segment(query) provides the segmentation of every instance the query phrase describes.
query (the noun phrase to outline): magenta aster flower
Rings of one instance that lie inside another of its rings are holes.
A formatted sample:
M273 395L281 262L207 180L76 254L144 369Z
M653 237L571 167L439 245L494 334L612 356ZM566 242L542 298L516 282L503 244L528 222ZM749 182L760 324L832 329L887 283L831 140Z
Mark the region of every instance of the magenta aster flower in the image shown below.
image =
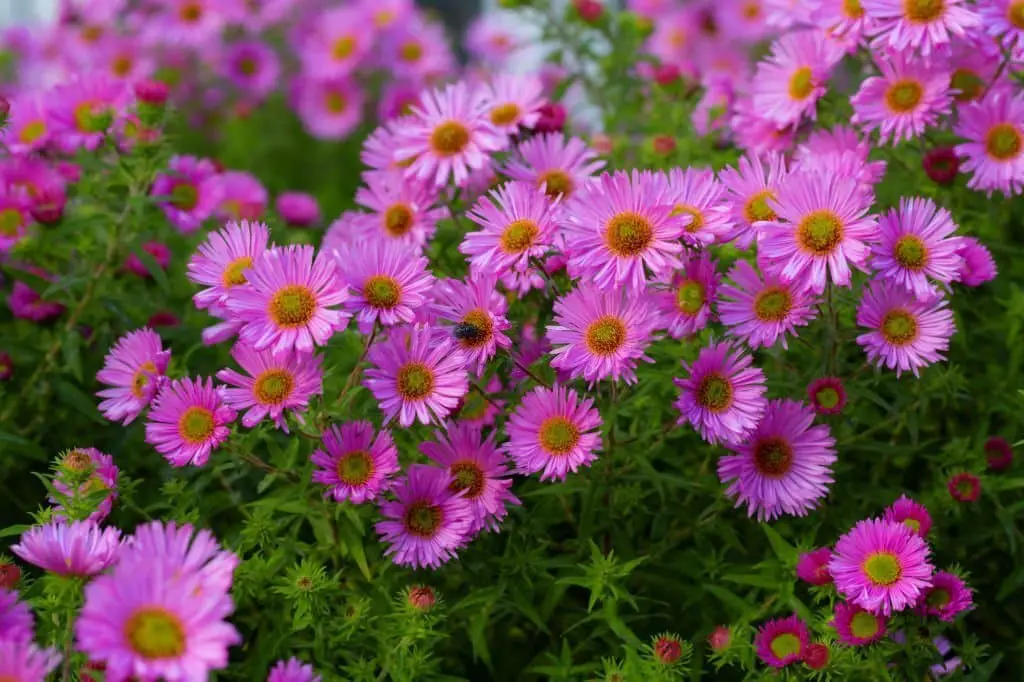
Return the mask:
M903 523L922 538L926 539L932 524L932 519L926 507L902 494L891 506L886 509L884 516L884 521Z
M764 117L780 126L796 125L806 116L813 120L816 118L815 104L826 92L825 86L835 65L842 58L842 52L833 44L825 40L820 32L812 30L801 30L787 33L773 43L771 54L758 64L757 71L752 83L753 91L753 105Z
M876 219L868 214L874 198L862 192L856 182L850 179L822 177L818 175L801 174L791 176L779 189L777 199L772 203L778 217L775 221L758 224L761 232L758 238L759 253L765 260L765 271L812 293L821 294L829 280L840 286L849 286L851 279L850 264L863 271L869 253L866 241L873 239L876 232Z
M438 199L436 190L420 181L404 177L395 172L364 173L365 186L356 191L356 202L369 211L369 216L361 221L363 236L369 239L386 239L418 247L422 249L433 235L438 221L448 215L447 209L435 206Z
M368 242L357 242L336 251L337 268L353 295L344 302L345 308L355 315L361 327L367 334L377 321L384 327L412 323L415 316L414 311L427 303L434 279L428 270L428 259L420 255L414 247L391 240L376 239Z
M152 256L157 265L162 270L166 271L170 264L171 252L170 248L165 244L161 242L147 242L142 245L140 250ZM135 253L131 253L125 260L124 269L142 278L149 278L153 276L148 268Z
M998 89L990 92L983 100L967 104L958 108L958 120L954 127L954 133L968 141L955 146L956 153L964 159L961 167L962 171L974 173L967 183L969 187L984 191L990 196L994 189L1008 196L1019 194L1024 186L1024 93L1016 93L1007 89Z
M440 22L429 20L419 14L412 14L404 21L398 22L387 34L387 39L382 41L383 53L382 57L390 73L394 73L397 77L423 83L437 82L455 71L456 62L448 44L449 40Z
M737 506L746 504L749 516L756 515L759 521L771 520L783 514L805 516L827 493L833 478L831 468L836 459L835 441L827 425L814 425L814 412L804 404L790 400L769 401L761 420L742 444L729 446L735 455L722 457L718 464L718 475L723 484L730 484L725 493L734 498Z
M512 326L506 318L508 302L498 290L496 277L492 274L472 275L464 281L450 279L441 281L435 293L434 311L439 319L451 324L456 346L461 348L465 355L467 370L481 375L488 362L500 350L511 347L511 341L505 332Z
M158 13L153 19L150 27L154 41L179 49L183 47L201 48L209 45L216 40L225 24L228 14L222 1L216 0L212 2L200 0L167 0L158 6Z
M305 75L296 80L294 107L307 132L314 137L325 140L340 140L345 138L357 128L362 121L365 95L358 82L346 76L323 79L313 78Z
M110 679L127 679L134 676L143 679L206 679L210 671L227 667L229 646L241 643L240 634L226 619L233 612L233 603L226 589L211 589L199 572L183 569L180 555L142 551L127 551L110 573L97 577L85 587L84 604L75 625L77 648L86 654L90 661L106 664L106 676Z
M7 678L15 682L42 682L48 678L49 674L55 670L61 661L61 655L52 649L41 649L31 642L4 638L0 638L0 679Z
M313 472L312 481L329 487L324 495L332 497L337 502L349 501L356 505L373 499L391 487L391 477L401 470L398 461L398 454L389 431L383 428L375 437L373 425L365 420L332 426L325 431L322 438L323 449L317 449L310 458L316 468Z
M299 659L292 657L286 661L284 660L278 661L270 671L266 682L321 682L321 677L315 673L312 665L302 663Z
M725 188L715 179L714 172L708 168L696 168L692 167L685 170L677 168L669 170L667 174L656 176L664 181L662 201L672 206L672 214L688 216L690 219L682 236L684 242L698 248L705 247L723 239L730 230L731 224L729 207L723 200Z
M8 298L8 306L15 317L28 320L40 324L50 321L64 313L65 307L61 304L43 299L37 291L23 281L17 280L13 284L11 292ZM43 272L41 276L48 280L54 279L50 274Z
M394 128L400 124L398 119L379 126L370 133L364 141L360 154L360 159L364 165L374 170L387 171L397 171L401 174L404 169L402 162L395 159L394 150L397 138Z
M866 14L860 0L819 0L817 8L813 12L814 24L832 35L858 44L872 25L872 21Z
M509 74L497 74L485 86L487 111L491 124L497 129L510 135L514 134L521 128L532 129L540 117L540 108L545 102L543 94L543 86L539 78L533 75Z
M567 138L559 132L533 137L519 144L503 170L504 174L512 180L529 183L542 188L552 200L561 197L567 200L579 189L590 183L594 175L604 167L604 162L598 158L597 153L578 138Z
M917 198L901 198L899 207L883 215L879 221L879 242L873 246L871 266L879 279L887 280L911 292L920 300L926 300L940 292L930 279L946 285L958 278L962 259L959 254L960 238L953 236L957 229L948 210L937 206L929 199Z
M192 233L199 229L203 221L211 216L217 205L217 194L213 185L206 181L217 175L217 170L209 160L188 156L173 156L169 162L169 173L157 175L152 186L151 195L168 198L159 204L168 220L183 233Z
M986 2L977 3L975 7L980 19L980 27L989 35L1000 40L1008 50L1024 44L1024 4L1019 0L990 0Z
M495 128L488 119L487 102L482 91L471 89L464 81L423 95L420 106L415 107L411 116L398 122L396 129L397 145L393 156L399 161L410 161L405 176L442 186L452 178L457 186L463 186L472 170L481 169L490 163L489 154L503 148L506 143L505 135Z
M839 593L855 604L868 611L886 616L913 606L930 584L934 567L928 562L929 548L922 538L904 524L868 518L857 523L852 530L838 539L829 567Z
M96 393L103 398L98 408L108 420L129 424L144 410L157 393L169 363L171 352L163 349L161 339L157 333L147 327L129 333L119 339L105 357L104 366L96 375L97 381L111 387Z
M418 325L414 328L400 330L385 341L371 347L367 357L374 366L366 370L363 383L378 401L387 423L397 417L402 427L407 427L417 420L424 424L443 420L458 404L459 400L468 390L465 354L449 339L439 340L427 326Z
M942 63L928 63L913 55L897 53L886 58L876 58L876 63L881 75L865 79L857 93L850 100L855 110L851 122L860 125L864 131L878 130L882 142L889 141L893 144L921 136L927 127L935 126L940 117L951 112L952 95L949 89L950 73Z
M950 572L940 571L932 575L931 586L923 594L918 605L919 612L931 616L937 617L944 622L952 622L957 616L970 608L973 604L972 591L960 577Z
M678 339L693 335L705 328L713 316L712 307L715 302L721 276L717 271L717 261L712 258L708 252L704 250L698 257L689 257L681 271L675 273L667 283L668 289L657 288L651 290L651 298L661 317L659 328L665 328L673 338Z
M11 551L22 559L40 568L59 575L86 577L93 576L103 571L116 561L121 543L121 532L114 527L102 528L93 521L76 521L69 523L62 521L54 521L42 526L34 526L22 534L17 544L11 546Z
M860 0L866 14L873 24L873 45L886 46L893 52L919 52L926 58L934 51L943 50L953 37L962 38L979 25L979 16L962 0Z
M31 211L32 201L22 188L10 187L0 187L0 255L5 254L15 247L28 234L28 228L33 219Z
M211 379L186 379L174 380L163 385L155 399L146 424L146 442L154 446L172 466L177 467L188 465L203 466L209 458L212 450L218 447L228 438L230 431L229 424L236 418L236 412L223 402L223 388L215 387Z
M469 530L473 522L473 509L464 492L451 490L455 479L445 470L421 464L414 464L409 467L407 475L396 484L393 490L396 500L381 502L380 511L385 520L376 523L376 531L388 546L384 553L399 565L408 565L414 568L436 568L456 556L457 552L469 540Z
M230 590L234 571L238 567L239 557L232 552L223 549L210 531L205 529L196 530L191 524L178 525L174 522L153 521L137 527L132 540L123 548L120 562L130 562L140 559L146 563L158 562L179 579L194 579L198 582L197 591L226 594Z
M783 668L802 659L809 644L809 634L807 625L795 614L788 618L782 619L774 619L768 622L759 629L754 641L754 645L757 656L766 664L774 668Z
M266 97L277 85L281 70L281 66L276 52L262 40L243 40L229 45L224 51L219 65L222 73L232 84L246 95L259 99Z
M211 308L225 310L230 290L247 282L246 273L266 251L269 243L269 229L264 223L244 221L229 221L224 228L208 235L188 264L188 277L191 281L208 287L193 296L196 308L203 309Z
M783 157L774 153L760 157L751 153L739 159L738 168L727 167L719 174L720 180L726 190L725 202L730 206L734 230L723 237L724 241L735 241L737 247L745 251L757 239L758 229L755 224L774 221L779 218L770 202L777 198L779 188L788 174Z
M981 481L977 476L969 472L961 472L952 476L947 483L947 488L952 498L959 502L975 502L980 498L981 490Z
M865 646L878 641L885 636L888 619L866 610L855 604L840 602L835 605L835 613L830 625L837 631L840 642L848 646Z
M222 220L257 220L262 217L267 208L269 200L267 191L259 179L250 173L239 171L226 171L209 180L216 197L215 217Z
M857 324L872 331L857 336L857 343L865 348L869 361L876 365L896 370L898 376L905 371L911 371L917 377L921 368L943 359L955 329L952 312L948 308L948 299L935 297L920 301L911 294L873 279L867 285L857 311Z
M21 643L27 643L34 640L34 619L28 604L19 601L17 592L0 588L0 641L9 640Z
M746 261L738 260L728 274L729 282L720 289L722 299L718 305L719 316L728 334L744 341L753 349L772 346L781 339L783 348L788 348L786 334L796 335L796 327L805 326L816 316L815 306L817 299L793 284L782 280L779 276L766 274L763 280L755 268Z
M677 255L683 250L679 239L691 218L673 214L653 175L634 170L630 173L620 172L605 174L573 195L565 209L563 229L569 257L569 272L573 277L588 279L604 292L623 287L639 292L645 287L648 269L655 278L681 266Z
M463 492L463 496L471 505L472 519L467 532L471 537L483 529L496 531L507 513L507 505L517 505L521 502L511 493L512 477L502 451L495 443L495 432L485 438L478 425L453 422L447 422L444 430L435 431L436 442L427 441L420 444L420 451L434 462L445 468L452 481L449 487L455 492Z
M28 154L42 148L49 142L54 130L48 108L46 95L39 92L25 92L12 99L9 119L7 125L1 134L11 154Z
M842 175L844 170L849 171L848 176L856 178L868 191L881 181L886 171L887 163L882 160L872 161L868 159L874 147L869 140L861 138L854 128L840 125L827 129L813 130L804 142L799 145L793 156L796 171L825 172Z
M570 377L582 377L592 385L599 380L610 378L616 382L621 378L628 383L636 383L635 367L638 361L653 362L645 353L660 316L651 306L648 297L621 292L606 293L589 284L582 284L554 302L554 323L547 327L547 336L552 345L552 367L569 373Z
M304 192L294 191L287 191L278 195L275 203L276 211L286 223L294 227L307 227L320 221L320 209L316 198L312 195Z
M400 80L385 84L380 94L380 100L377 107L378 121L387 122L410 115L413 107L420 105L420 96L423 91L420 83L413 80ZM389 155L386 164L392 161Z
M241 421L246 428L252 428L269 415L279 429L289 432L284 411L289 410L299 423L304 423L301 413L308 407L308 402L311 397L322 393L322 360L320 356L298 352L291 350L275 353L268 350L256 351L244 344L238 343L232 349L232 357L248 373L248 377L232 369L219 370L217 378L229 386L222 391L224 401L232 410L245 411Z
M54 128L53 132L61 148L70 153L81 148L93 151L102 143L105 134L116 118L124 113L130 93L125 84L98 73L93 73L86 77L77 77L57 87L48 97L48 105Z
M692 365L682 362L689 375L686 379L676 379L675 383L681 390L680 399L674 404L680 412L679 424L689 422L705 440L712 444L722 441L728 444L738 443L751 433L760 421L767 406L765 398L765 377L760 369L752 366L752 358L736 346L727 342L712 342L709 346L700 350L697 360Z
M807 392L811 407L817 414L839 414L845 406L847 401L846 393L841 380L835 377L825 377L813 380L808 386Z
M99 524L108 516L118 495L117 488L119 469L115 464L112 457L93 448L76 448L61 456L61 468L53 481L54 487L64 495L70 496L74 493L83 496L105 490L107 494L87 519ZM68 470L79 471L91 470L87 481L80 484L74 492L66 479ZM63 506L51 496L50 501L54 506L54 518L66 520Z
M556 384L553 388L538 387L525 395L521 403L511 415L505 427L510 440L504 445L505 452L516 464L517 472L526 475L541 472L540 481L553 480L564 481L570 471L574 473L582 466L589 466L595 459L602 440L598 430L602 424L600 414L593 406L593 399L580 397L575 391Z
M358 5L332 8L321 11L310 25L311 30L301 45L299 54L305 71L318 78L329 78L347 76L357 68L368 54L373 44L374 32L369 26L366 7Z
M472 269L502 274L510 270L522 273L529 269L531 259L542 259L552 246L558 207L544 192L543 188L524 182L513 181L504 184L478 200L467 217L483 229L467 233L459 246L459 251L468 256Z
M1008 469L1012 466L1014 458L1013 447L1006 439L998 436L992 436L987 438L983 446L989 469L993 471L1004 471Z
M997 271L995 262L987 248L976 239L972 237L960 237L960 247L958 252L962 260L957 279L965 285L971 287L976 287L995 278Z
M244 324L239 333L239 338L259 350L271 349L277 352L293 349L309 352L316 346L326 345L335 332L345 328L349 315L333 307L345 302L349 294L338 273L332 255L322 251L314 256L313 246L294 246L272 248L261 256L245 273L249 285L233 289L227 301L229 311Z
M831 549L827 547L821 547L810 552L802 553L799 557L796 567L796 574L798 578L810 584L818 586L829 584L834 580L828 570L828 563L832 555Z

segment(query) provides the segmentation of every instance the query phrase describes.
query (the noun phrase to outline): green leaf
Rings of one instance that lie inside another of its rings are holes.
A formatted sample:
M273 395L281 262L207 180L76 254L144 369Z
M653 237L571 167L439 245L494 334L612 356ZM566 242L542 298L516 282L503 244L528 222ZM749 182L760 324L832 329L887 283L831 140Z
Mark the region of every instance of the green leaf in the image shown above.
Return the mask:
M748 602L731 591L715 585L708 584L704 584L703 589L709 592L720 600L726 606L735 612L735 617L739 617L746 613L751 607Z
M162 291L166 293L170 292L170 284L166 274L152 255L140 247L133 250L134 255L141 261Z
M19 524L0 529L0 537L20 536L20 535L33 526L24 524Z
M105 421L100 414L97 409L95 401L86 394L80 389L72 384L62 380L58 379L53 382L54 388L60 401L93 421L105 425Z
M777 557L785 563L791 563L796 560L797 553L796 549L777 532L770 526L766 524L761 525Z
M70 330L65 336L64 340L61 346L64 361L71 373L78 382L82 382L82 372L80 352L81 342L81 337L76 330Z
M49 454L36 443L16 435L4 431L0 431L0 444L8 444L20 449L25 454L33 459L46 462L49 458Z
M342 520L338 525L339 538L347 551L356 564L367 581L372 581L372 577L366 557L362 536L354 524Z
M493 671L493 667L485 630L489 622L490 610L489 606L475 614L471 619L467 631L471 642L474 659L482 660L489 670Z
M732 574L722 576L722 579L734 583L769 589L773 590L777 589L778 581L774 579L763 576L748 574Z

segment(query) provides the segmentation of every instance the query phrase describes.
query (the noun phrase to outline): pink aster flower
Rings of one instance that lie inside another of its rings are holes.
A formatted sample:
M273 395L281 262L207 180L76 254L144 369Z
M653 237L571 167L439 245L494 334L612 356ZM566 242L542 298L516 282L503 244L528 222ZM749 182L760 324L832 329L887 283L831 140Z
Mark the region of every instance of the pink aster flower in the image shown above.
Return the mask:
M28 154L44 147L50 141L54 128L48 109L46 96L39 92L26 92L13 98L7 125L0 135L4 141L8 150L13 154Z
M918 611L926 615L938 617L942 622L951 622L960 614L971 608L973 602L972 591L960 577L950 572L944 571L939 571L932 576L931 585L923 594L918 604Z
M844 178L832 178L802 173L790 176L779 189L776 200L770 202L778 216L775 221L758 224L761 232L758 238L759 253L765 260L764 271L814 294L822 294L829 280L836 285L848 287L851 281L850 264L864 271L869 251L865 242L873 239L876 233L876 219L868 214L874 198L864 193L855 181Z
M191 281L208 287L193 296L196 307L200 309L226 309L228 297L232 288L246 284L246 274L256 261L266 252L269 241L269 230L264 223L244 221L229 221L221 230L209 234L188 264L188 277Z
M690 422L704 440L712 444L722 441L728 444L739 443L755 429L764 414L767 404L765 397L765 377L760 369L752 366L752 358L738 347L726 342L713 342L707 347L700 350L697 360L691 365L684 361L683 366L690 376L674 380L681 392L679 400L674 404L680 412L679 424Z
M420 104L420 96L423 91L421 83L414 81L397 81L387 83L381 92L377 110L379 121L386 122L410 115L413 107ZM392 159L388 154L388 164Z
M320 221L320 209L316 199L313 195L304 192L294 191L287 191L278 195L275 203L276 211L286 223L294 227L308 227Z
M753 349L772 346L781 339L782 347L787 349L787 334L796 335L796 328L806 326L816 315L815 306L817 299L793 284L785 281L777 275L766 274L763 279L755 268L746 261L738 260L728 274L729 282L720 289L722 299L718 305L719 316L728 334L744 341Z
M223 402L223 389L214 385L211 379L194 379L186 378L165 383L156 396L146 424L146 442L154 446L173 467L180 467L188 465L203 466L207 461L213 449L217 448L228 438L230 431L229 424L236 418L236 412Z
M876 63L881 75L865 79L857 93L850 100L855 110L851 121L866 131L878 130L881 140L894 144L921 136L927 128L935 125L940 117L951 112L952 95L949 89L950 73L941 63L928 63L913 55L897 53L887 58L877 58Z
M532 75L506 74L497 74L485 86L487 108L490 121L496 129L511 135L522 129L532 129L539 119L541 107L544 103L543 86L539 78Z
M717 261L713 259L707 251L702 251L698 257L689 257L686 261L683 270L676 272L666 283L669 287L652 289L651 298L661 317L658 328L665 328L673 338L678 339L693 335L705 328L713 316L712 307L716 300L718 288L721 282L721 276L717 271Z
M842 56L842 52L823 38L819 31L802 30L786 33L773 44L771 54L758 64L757 72L753 80L753 105L766 118L781 126L797 124L805 117L816 119L815 103L826 93L826 85L832 69Z
M61 304L43 299L37 291L23 281L16 280L13 284L11 293L8 297L8 306L15 317L28 320L40 324L50 321L64 313L65 307ZM54 279L47 275L45 279Z
M435 206L439 198L433 188L417 180L404 177L396 172L364 173L366 185L357 191L355 199L358 204L368 210L369 215L358 223L365 238L393 240L406 245L413 245L422 249L433 235L438 221L448 216L447 209Z
M209 44L217 38L225 24L228 14L225 10L225 3L220 0L207 1L201 0L167 0L159 5L158 13L151 21L149 27L154 41L177 48L186 47L200 48Z
M239 557L232 552L223 549L210 531L205 529L196 530L192 525L169 522L153 521L137 527L131 541L126 543L120 558L120 562L132 562L141 558L145 563L159 562L165 570L173 571L172 575L180 579L193 578L197 580L199 592L226 594L230 590L234 572L239 563Z
M616 382L621 378L627 383L636 383L635 367L638 361L653 362L645 353L660 316L651 306L648 297L621 292L603 292L589 284L582 284L554 302L554 321L547 329L547 336L552 345L552 367L569 373L570 377L582 377L592 385L599 380L610 378Z
M369 350L368 359L374 366L366 370L363 383L374 396L385 414L385 424L397 417L403 427L411 426L416 419L424 424L442 420L457 407L459 401L468 389L465 353L450 339L439 340L428 326L418 325L413 328L400 330L381 343L373 345Z
M512 478L502 451L495 443L495 432L485 438L479 425L450 422L445 424L445 429L435 432L436 442L427 441L420 444L420 451L431 460L444 468L452 478L450 488L456 492L463 492L463 497L470 503L472 518L467 533L472 536L484 529L496 531L507 513L506 505L519 505L520 501L511 493Z
M12 639L0 638L0 678L7 678L16 682L43 682L58 667L62 656L52 649L41 649L31 642Z
M171 251L167 245L161 242L152 241L143 244L140 250L150 255L160 269L166 271L170 263ZM124 267L127 270L140 277L147 278L153 277L149 269L135 253L131 253L125 260Z
M397 139L394 128L402 124L397 120L379 126L370 133L364 141L360 154L360 159L363 164L374 170L404 172L403 165L394 158L394 149Z
M836 604L834 616L830 624L837 631L840 642L848 646L865 646L878 641L885 636L888 618L879 615L866 610L855 604L844 602L840 602Z
M524 396L521 403L510 416L506 426L509 441L503 446L508 456L515 462L517 473L525 475L541 472L540 481L555 480L564 481L570 471L574 473L582 466L588 466L596 459L601 443L601 436L598 430L603 423L592 398L581 398L575 391L556 384L553 388L537 387Z
M737 507L745 503L750 517L756 515L759 521L769 521L783 514L804 516L824 498L834 480L831 468L836 459L835 441L827 425L814 425L814 412L804 404L790 400L775 400L769 402L761 420L741 445L729 445L735 455L722 457L718 464L718 475L723 484L730 484L725 493L734 498Z
M976 287L995 278L997 271L995 262L987 248L976 239L972 237L960 237L960 246L958 252L962 260L958 274L957 280L970 287Z
M182 569L181 555L139 551L128 551L110 573L98 577L86 586L83 606L75 625L77 648L86 654L90 661L106 664L106 678L120 680L136 677L142 679L207 679L210 671L225 668L228 662L228 647L241 643L240 634L227 620L234 608L226 589L211 589L200 572Z
M729 206L723 201L725 187L715 179L714 172L709 168L690 167L684 170L679 168L670 169L666 175L657 176L664 180L662 201L672 206L673 214L686 216L690 218L682 237L684 242L697 248L706 247L722 239L730 230L731 226Z
M768 622L759 629L754 641L754 646L758 658L766 664L774 668L783 668L802 659L809 645L809 633L807 625L795 614L785 619L774 619Z
M207 181L213 186L211 190L216 196L216 207L213 215L222 220L256 220L262 217L268 205L269 199L267 190L259 180L252 174L240 171L226 171Z
M275 51L262 40L243 40L229 45L221 56L219 66L222 73L237 88L247 95L260 99L266 97L277 85L281 69L280 62Z
M331 497L337 502L349 501L356 505L374 499L392 486L391 478L401 470L398 459L398 454L389 431L383 428L375 437L373 425L365 420L330 426L322 436L322 449L315 450L310 459L315 467L312 477L313 482L328 486L325 495Z
M111 126L116 118L124 113L130 94L125 85L97 72L85 77L79 77L59 86L49 95L48 102L55 137L63 150L70 152L83 148L92 151L102 143L105 131Z
M558 205L545 194L544 189L525 182L512 181L504 184L483 197L477 202L468 216L481 230L467 233L459 246L459 251L467 255L473 269L502 274L510 270L525 272L530 268L530 259L542 259L552 244Z
M812 131L804 142L799 145L793 156L794 169L803 172L816 172L855 178L866 191L872 191L875 184L881 181L886 171L887 163L883 161L870 161L869 156L873 149L871 141L861 138L853 128L845 126L836 126L829 129L821 129Z
M960 472L950 477L947 483L947 489L953 499L959 502L965 502L969 503L977 501L980 497L981 491L981 481L977 476L969 472Z
M353 294L344 303L344 308L354 314L363 332L368 333L378 321L384 327L413 323L416 310L427 304L435 280L428 270L428 260L411 246L392 240L375 239L368 242L357 242L339 249L335 253L338 271Z
M758 232L757 223L774 221L778 217L771 203L777 198L779 189L788 174L782 155L771 154L761 157L751 153L739 159L737 168L727 167L718 175L726 190L725 202L729 205L734 230L723 237L723 241L734 241L738 248L746 251L757 238Z
M227 302L230 313L245 323L239 332L239 338L257 350L272 349L277 352L293 349L309 352L316 346L326 345L335 332L345 328L349 315L333 308L347 300L349 294L338 273L332 255L322 251L314 256L313 246L294 246L272 248L261 256L245 274L248 284L232 290Z
M295 84L295 95L294 108L308 133L314 137L325 140L340 140L345 138L359 126L363 118L364 93L356 81L344 76L327 79L318 79L303 75Z
M886 616L913 606L929 586L934 567L928 562L929 546L905 524L873 519L859 521L853 529L838 540L829 567L839 593L851 602L868 611Z
M796 574L798 578L810 584L818 586L829 584L833 581L828 569L828 563L832 555L831 549L827 547L822 547L800 555L796 567Z
M507 137L492 125L488 118L487 102L482 92L472 89L462 81L445 89L432 91L423 96L420 106L415 107L411 116L402 120L396 129L395 159L410 162L405 172L407 177L443 186L452 178L457 186L463 186L471 171L481 169L490 163L489 154L505 147Z
M266 682L321 682L321 677L315 673L312 665L302 663L299 659L292 657L286 661L282 660L278 661L270 671Z
M526 41L525 36L518 35L509 28L505 15L499 13L481 14L468 28L466 36L466 47L471 55L482 62L494 66L503 66Z
M372 46L375 32L367 26L367 10L358 4L353 6L345 6L327 9L319 13L311 24L311 30L301 45L299 53L304 69L313 76L320 78L330 78L350 75L368 54Z
M967 141L956 146L955 151L963 160L961 170L974 173L967 183L969 187L984 191L989 195L995 190L1007 196L1019 194L1024 186L1024 93L1016 93L1012 90L1000 89L991 92L982 100L958 107L958 120L954 126L954 132Z
M567 138L559 132L533 137L519 144L503 170L504 174L511 179L532 184L545 190L549 197L568 199L579 189L592 182L594 175L604 167L604 162L598 158L597 153L578 138Z
M33 218L31 212L32 201L23 189L15 187L0 187L0 255L7 253L17 245L26 236Z
M796 126L792 125L783 126L765 117L755 105L751 96L744 96L737 99L732 106L732 115L729 122L732 143L749 154L760 156L772 153L781 153L790 150L795 141Z
M96 375L97 381L110 387L97 393L103 400L98 407L107 419L127 425L133 421L148 405L158 391L169 363L171 352L163 349L159 335L150 329L144 328L129 333L118 340L105 358L103 368Z
M435 292L434 310L439 320L452 325L452 333L456 344L465 354L467 370L482 375L488 361L501 349L509 349L511 341L505 332L512 326L506 318L508 302L497 288L497 280L494 274L475 274L463 281L450 279L441 281Z
M103 528L91 521L55 521L41 526L34 526L22 534L17 544L11 546L11 551L22 559L40 568L59 575L86 577L93 576L103 571L116 561L121 543L121 532L113 527Z
M861 0L864 11L873 24L873 45L886 46L894 52L919 52L927 58L933 51L943 51L953 37L963 38L979 25L979 16L962 0L944 0L938 2L915 0L911 2L904 0Z
M88 520L100 523L108 516L118 495L117 486L119 471L112 457L93 448L75 448L61 457L61 469L53 481L54 487L61 493L67 496L77 495L83 497L103 490L108 494L98 504L95 510L89 515ZM91 470L87 480L81 483L73 490L66 478L68 469L79 471ZM52 496L49 501L54 505L54 518L66 520L64 507Z
M1024 45L1024 5L1018 0L990 0L977 3L975 7L980 19L980 26L988 35L1001 40L1002 44L1009 49Z
M898 376L906 370L918 377L921 368L944 359L943 353L949 348L949 341L955 330L952 313L948 308L948 300L942 297L934 297L921 301L909 293L875 280L868 283L857 311L857 324L871 330L857 337L857 343L865 348L869 361L876 365L896 370Z
M679 240L685 228L692 220L689 216L674 215L652 174L635 171L630 173L620 172L605 174L573 195L565 208L563 230L565 237L570 274L575 278L585 278L605 292L622 287L638 292L646 286L648 270L655 278L681 266L678 256L683 250Z
M8 640L20 643L27 643L34 640L34 621L32 613L27 603L19 601L17 593L0 587L0 641Z
M841 380L835 377L826 377L813 380L808 386L807 393L810 404L815 413L828 415L839 414L845 406L847 401L846 393Z
M443 27L439 22L427 19L419 14L411 14L406 20L396 23L381 43L383 50L382 57L387 66L388 72L400 78L423 82L435 82L455 71L456 63Z
M322 360L320 356L298 352L292 350L276 353L269 351L256 351L244 344L238 343L232 349L232 356L248 375L244 375L232 369L219 370L217 378L229 386L222 391L224 401L232 410L245 411L241 421L246 428L253 428L268 415L279 429L289 432L284 411L289 410L299 423L304 423L301 413L308 407L308 402L311 397L322 393Z
M202 223L213 214L217 204L217 197L214 186L207 181L217 174L216 168L209 160L188 156L173 156L169 163L169 173L157 175L152 187L151 195L168 198L159 204L168 220L183 233L187 234L198 230Z
M381 502L380 511L384 519L376 524L376 530L387 547L384 555L391 556L394 563L419 568L430 567L435 569L456 556L457 552L469 540L469 530L473 522L473 509L464 491L452 491L452 485L455 480L449 471L421 464L414 464L409 467L407 475L397 483L393 490L396 500Z
M872 247L871 266L879 279L886 280L912 293L921 301L939 293L933 281L946 285L957 279L961 266L960 239L954 236L957 226L948 210L937 206L928 198L901 198L899 207L884 214L879 221L879 242Z
M819 0L818 5L813 14L814 24L833 35L857 44L861 42L862 37L869 31L873 23L864 10L860 0Z

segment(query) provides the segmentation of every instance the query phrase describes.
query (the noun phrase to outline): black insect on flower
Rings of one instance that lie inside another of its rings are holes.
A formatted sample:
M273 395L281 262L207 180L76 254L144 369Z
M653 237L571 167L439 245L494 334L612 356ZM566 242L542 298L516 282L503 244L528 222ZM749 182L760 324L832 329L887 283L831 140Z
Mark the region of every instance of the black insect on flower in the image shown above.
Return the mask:
M453 330L453 334L455 338L461 341L466 341L471 342L479 340L483 335L483 330L471 323L463 322L454 326Z

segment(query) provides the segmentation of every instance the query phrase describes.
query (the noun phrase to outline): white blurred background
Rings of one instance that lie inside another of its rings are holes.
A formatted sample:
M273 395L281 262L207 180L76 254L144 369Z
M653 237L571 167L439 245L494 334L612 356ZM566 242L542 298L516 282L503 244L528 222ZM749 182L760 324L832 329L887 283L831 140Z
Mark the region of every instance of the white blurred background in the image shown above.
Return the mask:
M48 20L55 16L59 0L0 0L0 27L12 24L19 24L34 23Z

